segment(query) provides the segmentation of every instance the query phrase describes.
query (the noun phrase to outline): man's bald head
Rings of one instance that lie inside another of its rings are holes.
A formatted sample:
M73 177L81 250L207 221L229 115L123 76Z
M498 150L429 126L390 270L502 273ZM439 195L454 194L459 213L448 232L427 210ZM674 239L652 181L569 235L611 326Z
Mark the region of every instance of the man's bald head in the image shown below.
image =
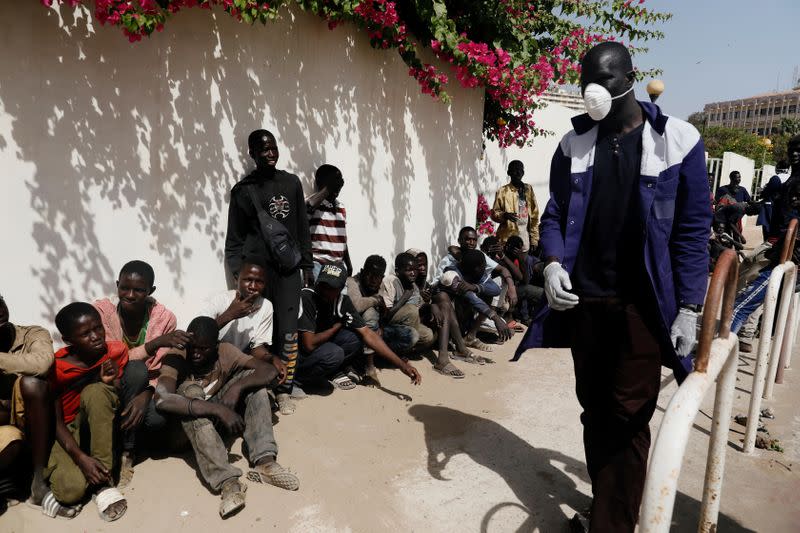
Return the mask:
M618 42L608 41L599 44L593 47L587 52L582 61L582 70L599 62L604 62L616 69L620 69L625 75L633 70L632 59L628 48Z

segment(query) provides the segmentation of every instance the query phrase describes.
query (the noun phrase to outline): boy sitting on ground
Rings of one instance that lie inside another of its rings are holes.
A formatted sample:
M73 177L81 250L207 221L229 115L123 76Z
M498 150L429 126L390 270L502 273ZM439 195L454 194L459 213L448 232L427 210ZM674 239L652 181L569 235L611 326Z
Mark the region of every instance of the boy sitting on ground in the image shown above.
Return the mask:
M153 268L145 261L134 260L125 264L120 271L117 282L117 296L113 301L107 298L93 302L100 315L108 340L124 342L128 349L128 364L125 371L125 383L128 388L123 396L132 398L121 412L123 436L119 488L123 488L129 484L132 478L135 459L137 436L144 432L152 433L163 428L167 422L156 410L152 400L154 387L163 358L170 348L183 347L189 340L187 333L176 329L176 319L174 314L151 295L156 291Z
M95 499L100 517L107 522L119 519L127 511L127 501L114 485L111 472L114 464L114 429L120 407L121 378L128 359L128 350L124 343L117 341L106 341L105 331L99 313L90 303L74 302L59 311L55 318L56 327L68 345L55 354L55 363L50 375L50 384L55 406L55 430L56 442L53 446L45 475L49 479L50 490L42 500L42 512L51 517L73 518L77 515L87 492L95 493Z
M420 309L420 319L423 324L438 332L438 338L439 342L437 360L433 367L437 372L455 379L461 379L465 377L464 373L450 361L451 355L449 351L451 342L454 348L452 358L469 363L481 364L492 361L488 358L476 358L465 344L449 295L443 291L434 291L432 285L427 282L428 264L427 254L421 250L412 248L405 252L414 257L417 270L417 276L415 283L419 289L424 304Z
M395 258L395 273L384 277L381 287L380 293L387 311L383 321L385 325L383 332L383 338L392 350L403 355L407 355L414 350L423 350L429 348L433 343L434 335L432 330L420 323L420 307L424 304L419 289L415 282L417 277L416 259L410 254L402 253Z
M360 376L354 371L344 372L342 367L361 351L362 342L377 354L396 366L416 384L420 383L421 377L413 366L399 358L386 344L379 335L369 328L354 307L349 297L341 293L347 277L343 264L331 264L323 267L313 289L305 288L302 292L302 314L298 323L301 352L297 370L297 381L303 384L319 383L329 379L334 386L342 390L353 389Z
M33 478L30 489L32 503L39 505L48 489L44 479L44 472L51 445L51 407L48 403L48 394L46 378L54 359L52 338L47 330L38 326L20 326L10 322L10 314L5 300L0 294L0 515L6 506L6 497L22 495L21 479L25 476L30 465L22 459L22 452L29 447L33 469Z
M350 299L354 307L364 320L367 327L381 335L381 320L386 311L384 300L379 293L386 269L386 262L380 255L370 255L365 261L364 265L359 273L348 278L346 284L347 295ZM366 363L365 374L374 381L378 382L377 370L374 364L374 351L366 346L363 351L366 356Z
M293 365L289 368L279 356L272 353L269 348L273 340L273 306L263 295L266 285L266 267L264 261L254 256L244 258L240 271L235 276L238 289L221 292L207 300L201 309L200 315L213 317L220 329L219 340L233 345L241 351L273 365L277 369L280 385L293 376L295 369ZM290 415L295 411L295 405L288 391L282 390L275 395L281 414Z
M344 183L341 171L333 165L325 164L319 167L315 173L315 193L306 199L314 267L313 273L315 280L324 264L344 262L349 274L353 271L347 244L346 225L346 209L338 198Z
M475 329L474 321L478 320L482 321L484 316L493 321L500 339L504 341L510 339L511 333L506 323L499 315L483 298L490 299L500 294L499 287L491 281L486 273L486 258L483 252L473 249L462 249L458 263L447 268L439 283L439 289L449 293L455 305L456 311L459 317L459 323L466 328Z
M470 227L464 227L459 231L458 246L452 246L448 248L448 253L439 263L433 278L433 283L437 284L446 270L456 265L464 250L477 250L478 236L474 228ZM493 297L500 293L500 288L491 278L500 276L507 288L507 295L510 305L515 306L517 301L516 290L511 275L507 269L481 252L484 257L485 280L480 283L493 293ZM488 316L481 314L477 319L468 321L469 325L460 322L462 331L466 331L465 342L467 346L488 352L492 351L492 347L484 343L477 338L477 332ZM505 340L504 335L499 335L498 338L501 342ZM482 295L488 298L487 294Z
M246 486L239 479L243 472L229 463L227 447L215 425L216 422L230 435L244 434L243 450L254 469L248 473L248 479L261 483L267 483L288 490L298 490L299 479L276 462L277 450L271 420L271 410L267 387L278 375L276 368L270 364L243 353L231 344L218 341L219 329L215 320L209 317L196 317L187 328L194 337L186 349L172 351L165 357L156 389L156 405L161 412L181 416L183 429L193 448L198 467L204 479L213 490L221 492L220 515L224 519L244 508ZM244 418L236 411L243 412Z
M515 316L526 326L530 325L532 314L544 297L543 281L537 281L537 276L541 278L544 265L537 257L523 250L523 240L518 236L510 236L506 242L504 249L504 257L512 262L520 271L521 279L515 281L518 299L518 304Z

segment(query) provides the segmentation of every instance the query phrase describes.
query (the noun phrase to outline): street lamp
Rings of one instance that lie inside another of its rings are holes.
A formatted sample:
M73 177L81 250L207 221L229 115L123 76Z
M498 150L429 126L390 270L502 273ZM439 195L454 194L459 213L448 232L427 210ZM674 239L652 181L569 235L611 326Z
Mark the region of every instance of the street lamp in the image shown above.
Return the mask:
M650 81L646 87L646 90L650 98L651 102L655 103L657 99L664 91L665 86L663 81L655 79Z

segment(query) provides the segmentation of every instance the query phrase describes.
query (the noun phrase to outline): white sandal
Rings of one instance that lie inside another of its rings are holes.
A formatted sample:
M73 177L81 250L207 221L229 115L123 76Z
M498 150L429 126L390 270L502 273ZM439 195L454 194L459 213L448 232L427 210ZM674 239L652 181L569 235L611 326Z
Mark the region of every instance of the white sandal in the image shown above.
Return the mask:
M107 522L112 522L117 520L123 516L127 510L127 501L121 492L115 487L106 487L101 489L94 495L93 499L97 506L100 517ZM121 501L126 503L125 508L121 513L114 517L109 517L106 512L110 506Z

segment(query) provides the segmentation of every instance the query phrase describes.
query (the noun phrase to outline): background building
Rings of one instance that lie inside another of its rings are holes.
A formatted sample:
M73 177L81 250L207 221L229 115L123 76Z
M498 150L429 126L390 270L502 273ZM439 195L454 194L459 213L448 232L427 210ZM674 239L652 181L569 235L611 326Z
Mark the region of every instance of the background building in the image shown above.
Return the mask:
M735 128L766 136L780 133L780 123L782 118L800 119L800 85L788 91L767 93L742 99L707 104L704 108L705 126L721 126Z
M586 112L584 102L579 89L577 88L571 89L559 86L550 89L541 95L541 99L549 103L563 106L573 111L584 113Z

